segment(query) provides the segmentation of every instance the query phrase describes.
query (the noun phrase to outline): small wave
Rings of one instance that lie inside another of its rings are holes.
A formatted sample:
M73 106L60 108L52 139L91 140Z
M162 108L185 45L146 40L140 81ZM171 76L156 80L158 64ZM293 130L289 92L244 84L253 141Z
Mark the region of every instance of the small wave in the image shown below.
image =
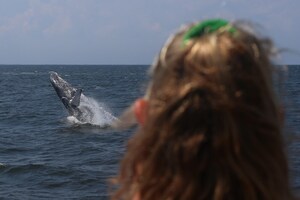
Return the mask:
M22 165L6 165L0 166L0 168L4 168L4 173L11 174L16 174L21 173L21 174L28 171L32 171L39 170L45 168L45 165L41 164L26 164Z
M101 86L97 86L96 85L95 90L100 90L106 88Z
M0 168L5 168L7 166L3 163L0 163Z
M32 72L2 72L2 75L9 75L13 76L28 75L34 75L38 74L38 71L34 71Z
M37 71L33 71L35 72L21 72L20 75L33 75L37 74Z

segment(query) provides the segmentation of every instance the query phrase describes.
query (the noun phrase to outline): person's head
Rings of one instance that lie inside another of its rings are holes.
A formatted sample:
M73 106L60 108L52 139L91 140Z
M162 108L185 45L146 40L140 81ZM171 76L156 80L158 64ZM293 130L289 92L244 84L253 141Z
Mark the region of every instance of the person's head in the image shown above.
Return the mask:
M273 48L270 39L261 38L243 28L243 24L235 23L229 23L224 20L216 19L193 24L181 30L170 39L162 49L151 69L151 79L144 97L136 101L133 107L137 120L140 124L139 129L129 143L127 152L122 162L118 182L120 187L116 193L116 198L132 199L133 195L138 194L142 200L155 199L197 199L232 200L236 199L251 200L260 199L269 200L286 199L290 198L287 162L283 146L279 106L273 93L271 53Z

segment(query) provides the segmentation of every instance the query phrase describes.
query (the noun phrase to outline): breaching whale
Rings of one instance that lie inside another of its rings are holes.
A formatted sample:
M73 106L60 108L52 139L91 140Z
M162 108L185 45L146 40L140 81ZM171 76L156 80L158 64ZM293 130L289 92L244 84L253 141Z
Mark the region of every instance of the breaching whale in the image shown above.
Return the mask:
M50 81L58 96L67 110L70 116L73 116L78 120L82 122L88 122L93 116L93 112L88 107L84 106L80 106L81 99L85 97L82 93L82 89L77 89L73 87L72 86L72 85L59 76L58 73L54 72L50 72Z

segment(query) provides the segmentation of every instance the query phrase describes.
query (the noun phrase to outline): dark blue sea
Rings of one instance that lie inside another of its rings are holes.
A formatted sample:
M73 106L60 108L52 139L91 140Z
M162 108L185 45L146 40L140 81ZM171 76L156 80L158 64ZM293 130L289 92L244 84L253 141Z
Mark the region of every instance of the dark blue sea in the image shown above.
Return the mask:
M32 200L39 199L108 199L108 180L117 174L119 160L124 152L127 141L135 129L124 131L116 131L111 128L88 124L78 124L70 122L67 117L68 113L49 82L49 71L56 71L67 81L77 88L82 88L85 95L112 116L119 116L135 99L143 94L144 89L147 78L147 72L148 66L128 65L117 66L113 65L89 66L70 65L60 66L49 65L31 66L14 65L6 66L1 64L0 69L0 199L28 199ZM296 189L300 189L300 66L288 66L288 70L283 70L281 94L286 106L286 126L287 150L289 157L292 186Z

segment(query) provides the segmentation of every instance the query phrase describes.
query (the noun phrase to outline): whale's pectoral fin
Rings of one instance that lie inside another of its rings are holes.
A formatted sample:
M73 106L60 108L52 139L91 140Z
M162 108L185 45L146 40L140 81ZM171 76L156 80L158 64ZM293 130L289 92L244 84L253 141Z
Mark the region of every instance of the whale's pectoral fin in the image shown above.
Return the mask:
M78 107L80 103L80 99L82 91L82 89L77 89L73 97L70 101L71 105L74 107Z
M62 97L61 100L65 106L66 107L68 107L68 103L69 103L68 99L66 97Z

